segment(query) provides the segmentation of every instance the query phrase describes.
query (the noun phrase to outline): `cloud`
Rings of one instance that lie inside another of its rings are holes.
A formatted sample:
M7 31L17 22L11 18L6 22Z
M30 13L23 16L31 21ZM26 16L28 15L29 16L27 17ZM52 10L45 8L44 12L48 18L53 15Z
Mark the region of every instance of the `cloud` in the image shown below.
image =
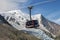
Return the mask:
M27 2L29 0L12 0L10 1L19 2Z
M53 12L52 11L49 15L45 16L48 17L46 18L58 24L60 24L60 10L58 10Z
M57 23L60 24L60 18L53 21Z
M27 2L28 0L0 0L0 12L3 12L3 11L14 10L14 9L19 9L19 6L20 4L19 3L24 3ZM18 3L18 2L20 2Z
M48 13L50 14L45 17L49 19L49 20L53 20L52 21L57 19L60 18L60 10L58 10L56 11Z

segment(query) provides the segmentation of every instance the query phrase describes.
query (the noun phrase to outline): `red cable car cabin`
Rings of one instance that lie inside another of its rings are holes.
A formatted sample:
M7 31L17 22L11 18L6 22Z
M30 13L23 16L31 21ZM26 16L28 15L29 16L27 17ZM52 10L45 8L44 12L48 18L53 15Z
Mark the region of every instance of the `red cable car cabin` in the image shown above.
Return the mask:
M26 24L26 28L35 28L39 27L38 20L29 20L31 21L27 21Z

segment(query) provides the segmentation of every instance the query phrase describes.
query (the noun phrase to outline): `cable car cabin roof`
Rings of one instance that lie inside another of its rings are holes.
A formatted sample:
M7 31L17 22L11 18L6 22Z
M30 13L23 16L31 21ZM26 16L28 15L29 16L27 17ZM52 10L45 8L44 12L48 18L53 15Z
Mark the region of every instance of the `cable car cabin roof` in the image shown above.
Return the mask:
M27 21L26 24L26 28L35 28L39 26L38 21L39 20L29 20L31 21Z

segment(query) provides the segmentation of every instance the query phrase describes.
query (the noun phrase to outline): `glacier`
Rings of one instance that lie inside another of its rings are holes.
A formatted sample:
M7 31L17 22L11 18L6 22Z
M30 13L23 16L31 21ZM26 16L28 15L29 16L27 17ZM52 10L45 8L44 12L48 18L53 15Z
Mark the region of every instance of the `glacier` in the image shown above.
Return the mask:
M36 29L32 28L33 29L27 29L24 31L28 31L26 32L40 39L41 38L43 40L55 40L51 38L47 35L41 30L40 29Z

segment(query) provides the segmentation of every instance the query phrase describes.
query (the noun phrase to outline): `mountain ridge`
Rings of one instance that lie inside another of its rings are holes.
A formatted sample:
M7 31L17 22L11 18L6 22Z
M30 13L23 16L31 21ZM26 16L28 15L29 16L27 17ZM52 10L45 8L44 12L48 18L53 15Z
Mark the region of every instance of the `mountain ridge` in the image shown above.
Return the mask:
M15 17L15 20L18 19L18 22L19 22L19 20L21 20L20 22L24 22L25 23L27 18L29 20L29 15L28 14L24 14L22 11L19 10L12 10L12 11L9 11L4 13L6 17L4 18L7 19L7 16L10 16L11 17L12 16L12 17ZM51 25L54 24L60 26L60 25L56 24L56 23L52 22L50 20L47 19L42 15L41 14L32 15L32 18L33 20L37 20L37 19L40 21L39 25L42 24L42 26L43 26L48 29L50 25L51 28L54 27ZM22 18L24 18L24 20L22 21L19 17L19 16L22 16ZM6 14L8 14L6 15ZM51 24L51 23L53 23ZM35 19L34 18L35 18ZM39 18L39 19L38 19ZM24 21L25 21L25 22ZM24 24L25 25L25 24ZM45 27L46 26L46 27ZM51 26L52 26L52 27ZM59 28L60 28L60 27ZM55 28L56 29L56 28Z
M28 31L29 30L29 31L32 31L31 29L27 29L27 28L25 28L25 24L27 20L29 20L29 15L28 14L25 14L19 10L13 10L13 11L9 11L2 14L1 14L9 24L11 24L15 28L19 30L27 30ZM58 33L57 33L57 30L59 32L60 29L60 25L57 24L53 22L52 22L44 17L44 16L42 16L41 14L32 15L32 18L33 20L38 20L40 26L39 27L37 30L36 29L33 29L33 30L36 30L35 32L38 30L38 32L41 32L39 31L40 29L45 31L51 34L51 35L53 35L53 37L55 37L55 35L57 35ZM35 35L37 37L37 34ZM59 28L56 27L58 26ZM5 14L4 16L3 14ZM38 30L39 29L39 30ZM34 32L34 31L33 31ZM43 33L43 32L42 32ZM56 32L56 33L55 32ZM39 33L38 33L39 34ZM47 38L48 38L48 37Z

